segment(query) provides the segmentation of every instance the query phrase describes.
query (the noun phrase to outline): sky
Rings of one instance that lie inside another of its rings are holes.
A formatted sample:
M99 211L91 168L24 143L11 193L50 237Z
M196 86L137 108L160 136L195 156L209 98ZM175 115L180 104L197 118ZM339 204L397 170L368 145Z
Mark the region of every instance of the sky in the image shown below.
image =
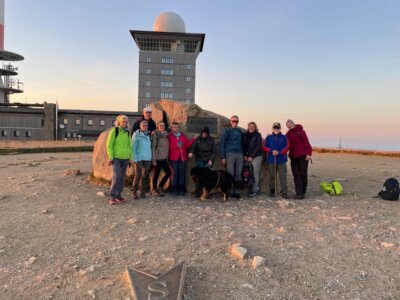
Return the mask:
M184 18L187 33L206 33L203 51L199 56L196 65L196 103L203 108L227 116L238 114L243 128L250 121L256 121L263 136L270 133L273 122L278 121L284 124L288 118L303 125L313 146L338 147L340 138L343 148L349 148L400 151L400 1L378 0L312 0L263 0L245 1L205 0L199 1L185 0L131 1L75 0L64 1L46 0L6 0L5 31L5 49L23 55L26 60L14 63L19 69L19 78L24 84L24 93L13 95L10 101L34 103L58 101L60 108L137 111L138 79L138 50L128 30L152 30L155 18L163 12L172 11Z

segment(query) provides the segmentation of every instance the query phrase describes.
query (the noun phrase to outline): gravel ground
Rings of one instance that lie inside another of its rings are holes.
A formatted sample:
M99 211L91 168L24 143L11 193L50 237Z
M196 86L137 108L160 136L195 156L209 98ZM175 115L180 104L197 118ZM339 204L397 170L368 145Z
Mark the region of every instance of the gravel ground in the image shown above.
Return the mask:
M370 198L380 190L385 179L391 176L400 177L400 159L338 154L316 154L309 171L310 189L306 200L271 198L264 193L253 199L231 200L224 204L216 193L209 201L201 202L190 197L146 198L109 207L106 197L99 195L106 189L86 182L91 169L91 153L37 154L0 156L0 299L133 299L125 274L125 266L134 267L156 275L165 272L183 260L188 264L183 299L400 299L400 202L391 202ZM331 197L322 193L318 185L322 180L340 179L346 193L338 197ZM228 251L233 243L240 243L249 251L245 260L236 260ZM265 258L265 264L255 269L250 267L253 255ZM80 169L81 175L66 175L65 169ZM289 174L289 189L293 191L292 178Z

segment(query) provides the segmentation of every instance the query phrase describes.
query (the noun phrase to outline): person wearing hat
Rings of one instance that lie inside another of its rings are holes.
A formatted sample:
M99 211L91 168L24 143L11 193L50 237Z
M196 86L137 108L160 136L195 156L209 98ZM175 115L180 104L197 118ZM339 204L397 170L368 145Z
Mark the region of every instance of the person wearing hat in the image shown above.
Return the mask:
M106 144L108 157L108 165L113 167L113 174L111 188L109 192L109 204L112 205L116 204L125 200L121 194L123 190L125 177L127 168L129 166L132 159L132 148L130 140L130 134L128 130L128 117L124 115L118 115L115 121L115 127L111 129L108 135Z
M277 176L279 177L280 189L281 196L286 199L288 198L287 177L287 154L289 147L288 141L285 135L281 131L281 126L279 122L275 122L272 127L272 133L267 136L265 140L265 144L262 149L267 153L267 159L269 176L269 180L270 196L273 197L277 194L276 185Z
M141 121L146 120L148 123L148 132L151 134L155 129L156 131L156 124L154 120L152 118L152 111L150 107L146 107L143 109L143 113L141 117L137 119L132 128L132 133L140 129L140 125Z
M258 194L260 190L259 186L260 174L260 170L262 162L263 157L262 142L262 137L258 130L257 126L255 122L248 123L248 128L243 137L244 142L243 143L243 147L244 159L247 163L251 165L253 170L253 181L250 187L249 193L249 197L254 197Z
M205 126L201 131L200 136L196 138L190 150L188 155L190 158L195 157L196 162L196 166L201 168L212 167L216 154L217 150L214 138L210 136L210 132L209 127ZM201 187L196 185L195 197L200 197L201 193Z
M295 189L296 194L294 199L304 199L307 190L308 176L308 163L311 159L312 152L312 148L310 144L306 133L303 128L303 126L299 124L295 124L292 119L287 119L286 125L289 130L286 134L289 144L289 157L291 160L291 167L294 179Z

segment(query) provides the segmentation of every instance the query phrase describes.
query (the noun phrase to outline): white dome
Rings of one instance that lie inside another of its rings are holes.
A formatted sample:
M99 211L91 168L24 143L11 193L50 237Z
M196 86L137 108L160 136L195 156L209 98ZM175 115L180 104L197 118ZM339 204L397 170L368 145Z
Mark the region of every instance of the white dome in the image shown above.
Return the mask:
M158 16L155 20L153 26L153 31L166 32L176 32L185 33L186 30L184 21L183 20L178 14L171 12L165 12Z

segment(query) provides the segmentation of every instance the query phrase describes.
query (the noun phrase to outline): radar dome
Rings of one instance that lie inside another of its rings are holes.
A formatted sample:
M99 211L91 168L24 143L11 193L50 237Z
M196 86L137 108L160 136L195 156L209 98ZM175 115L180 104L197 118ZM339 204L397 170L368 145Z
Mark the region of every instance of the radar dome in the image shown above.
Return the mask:
M155 20L153 26L153 31L166 32L176 32L185 33L186 30L184 21L183 20L178 14L171 12L165 12L158 16Z

